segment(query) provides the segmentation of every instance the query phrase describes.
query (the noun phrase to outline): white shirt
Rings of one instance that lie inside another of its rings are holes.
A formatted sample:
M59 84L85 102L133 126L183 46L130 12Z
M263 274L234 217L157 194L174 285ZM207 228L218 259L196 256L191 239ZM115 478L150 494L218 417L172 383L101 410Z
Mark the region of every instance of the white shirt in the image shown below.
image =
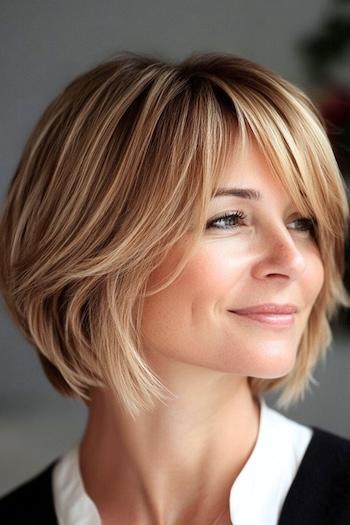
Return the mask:
M258 436L253 450L243 468L233 483L229 497L229 505L231 522L235 525L277 525L278 518L284 501L313 433L312 428L293 421L277 411L269 407L263 397L259 396L261 409ZM64 454L55 466L53 472L53 488L55 509L59 525L101 525L101 520L97 508L86 492L82 480L79 463L79 443L77 443Z

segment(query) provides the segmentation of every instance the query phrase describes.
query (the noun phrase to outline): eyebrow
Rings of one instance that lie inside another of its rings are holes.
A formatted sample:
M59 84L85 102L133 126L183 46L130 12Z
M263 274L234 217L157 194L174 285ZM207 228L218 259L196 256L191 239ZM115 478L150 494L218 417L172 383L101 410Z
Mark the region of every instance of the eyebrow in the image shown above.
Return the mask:
M234 196L246 199L253 200L261 200L262 198L262 194L258 191L254 189L250 188L219 188L212 198L215 198L225 196Z

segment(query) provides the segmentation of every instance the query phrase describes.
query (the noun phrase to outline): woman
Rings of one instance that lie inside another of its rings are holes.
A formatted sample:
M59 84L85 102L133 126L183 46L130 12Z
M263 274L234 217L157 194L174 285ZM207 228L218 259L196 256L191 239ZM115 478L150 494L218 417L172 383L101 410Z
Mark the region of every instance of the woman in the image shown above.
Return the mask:
M3 497L0 504L1 523L19 523L24 519L38 523L109 525L148 524L236 525L350 523L349 490L350 441L321 429L297 423L267 406L262 392L281 391L277 406L282 409L302 398L310 384L315 364L324 356L332 338L329 322L340 306L350 305L342 280L344 269L344 241L349 218L345 188L317 109L302 91L272 72L248 60L225 53L194 54L178 64L147 56L124 52L76 78L47 108L29 139L9 190L1 221L1 288L9 311L28 341L35 347L49 381L63 395L83 399L90 413L82 440L35 477Z

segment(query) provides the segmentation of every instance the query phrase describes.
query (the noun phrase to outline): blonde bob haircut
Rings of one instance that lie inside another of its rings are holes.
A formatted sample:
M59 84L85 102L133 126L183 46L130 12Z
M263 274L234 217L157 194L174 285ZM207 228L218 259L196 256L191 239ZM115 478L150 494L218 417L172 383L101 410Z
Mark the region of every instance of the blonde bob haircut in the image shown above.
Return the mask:
M195 53L182 61L175 63L144 54L122 52L77 77L48 105L28 139L7 193L0 223L0 286L10 314L27 340L35 349L48 379L60 394L90 402L91 387L108 387L133 419L141 410L153 408L155 399L164 402L171 393L150 368L142 348L141 323L144 298L165 288L178 277L203 236L210 200L218 188L223 167L232 151L243 154L248 140L254 140L266 157L274 177L281 182L299 210L314 220L315 238L324 266L324 283L311 312L297 352L295 365L288 375L272 379L249 377L248 381L254 395L278 389L277 407L285 408L303 397L313 379L312 372L319 359L325 356L332 339L330 321L342 306L348 307L350 303L343 281L345 266L345 247L349 213L346 188L325 131L325 124L318 110L305 93L275 73L247 59L227 53ZM190 240L177 267L160 286L151 290L147 285L149 276L165 258L175 243L185 236Z

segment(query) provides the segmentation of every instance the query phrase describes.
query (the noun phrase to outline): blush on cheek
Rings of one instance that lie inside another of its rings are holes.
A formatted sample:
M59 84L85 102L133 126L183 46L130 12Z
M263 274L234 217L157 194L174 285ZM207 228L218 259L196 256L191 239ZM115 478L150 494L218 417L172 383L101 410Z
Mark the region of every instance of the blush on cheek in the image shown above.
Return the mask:
M304 279L304 290L306 290L308 295L307 299L304 303L310 305L310 310L316 301L323 287L325 279L325 273L324 266L320 257L321 256L316 256L313 260L309 267L308 275Z

